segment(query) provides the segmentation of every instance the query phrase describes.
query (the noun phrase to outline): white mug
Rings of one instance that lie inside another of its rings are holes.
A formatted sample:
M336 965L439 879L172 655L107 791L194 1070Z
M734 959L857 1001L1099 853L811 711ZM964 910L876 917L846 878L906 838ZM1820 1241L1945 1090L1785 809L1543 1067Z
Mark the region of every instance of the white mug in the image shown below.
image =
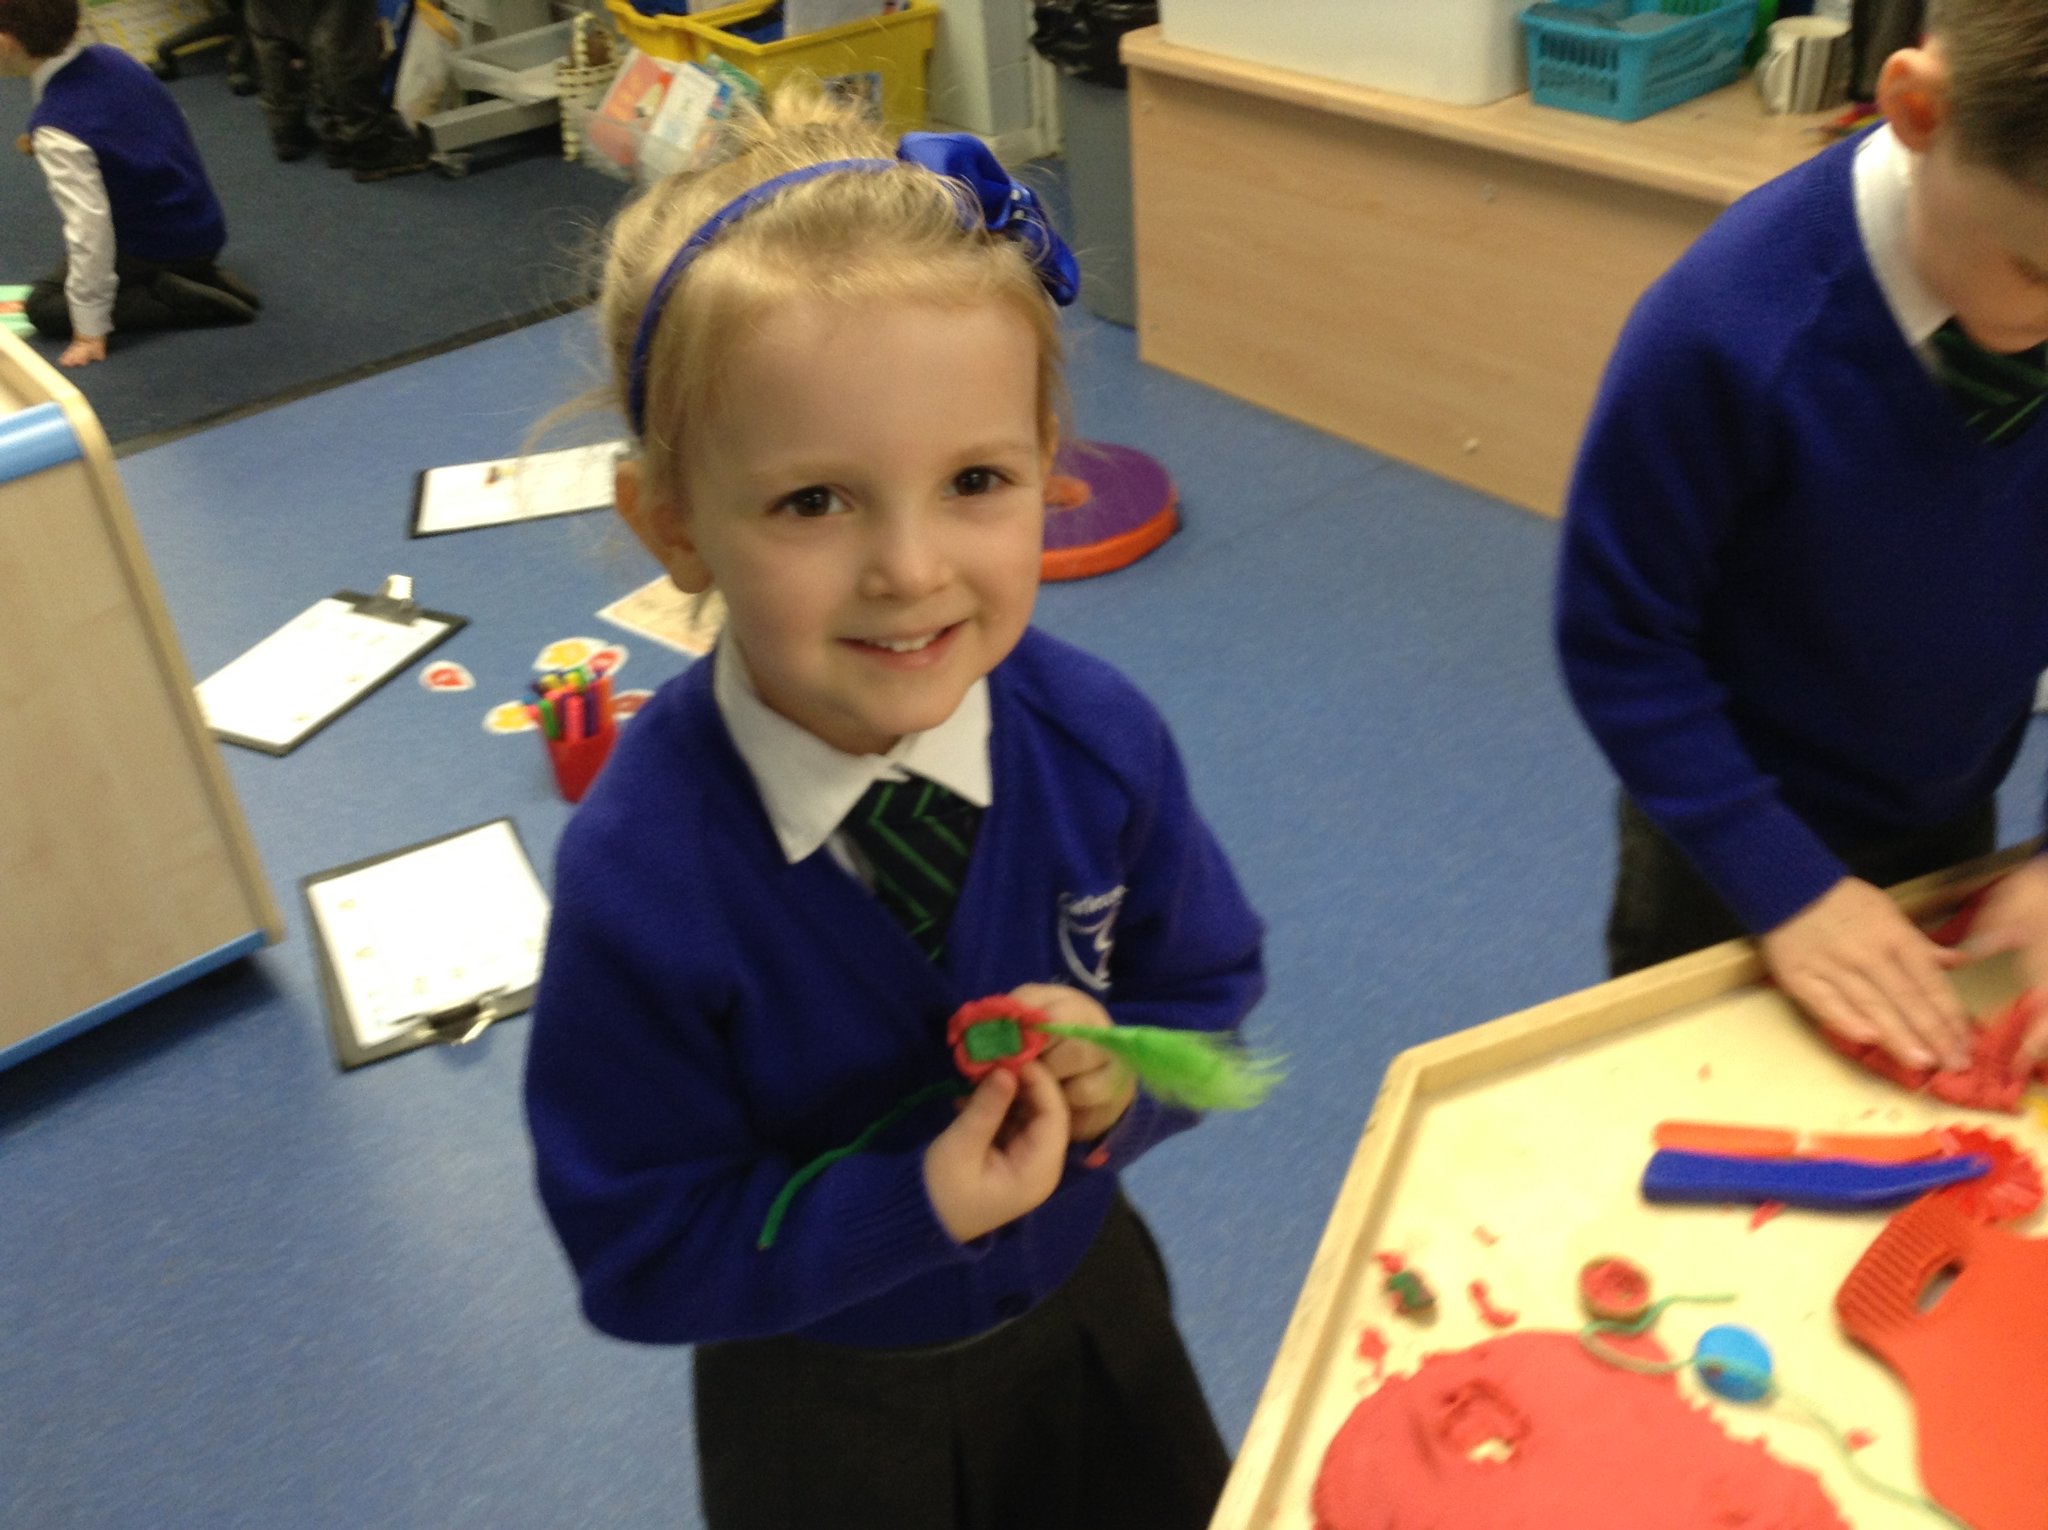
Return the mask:
M1851 58L1848 23L1835 18L1819 16L1801 16L1778 19L1768 27L1765 49L1757 64L1754 78L1767 108L1774 113L1810 113L1840 104L1846 99Z

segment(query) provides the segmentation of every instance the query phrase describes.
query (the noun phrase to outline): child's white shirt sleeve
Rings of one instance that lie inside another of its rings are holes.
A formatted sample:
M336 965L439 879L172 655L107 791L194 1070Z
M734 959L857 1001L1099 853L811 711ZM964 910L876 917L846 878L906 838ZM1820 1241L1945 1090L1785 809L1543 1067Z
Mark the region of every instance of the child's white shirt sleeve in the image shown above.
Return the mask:
M101 337L111 334L113 305L117 290L115 233L108 196L93 149L59 128L41 127L33 133L32 146L62 220L67 262L65 294L75 335Z

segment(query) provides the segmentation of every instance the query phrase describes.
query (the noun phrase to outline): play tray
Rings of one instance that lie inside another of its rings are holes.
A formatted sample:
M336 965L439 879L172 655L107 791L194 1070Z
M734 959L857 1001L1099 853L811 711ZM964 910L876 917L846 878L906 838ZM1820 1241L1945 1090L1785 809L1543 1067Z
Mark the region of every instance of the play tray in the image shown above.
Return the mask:
M1914 1421L1904 1387L1835 1327L1833 1294L1885 1223L1887 1215L1788 1211L1753 1228L1751 1207L1647 1207L1636 1192L1657 1120L1671 1118L1870 1132L1912 1131L1965 1118L2048 1155L2048 1132L2033 1115L1986 1117L1911 1095L1871 1078L1815 1040L1776 990L1758 985L1761 967L1748 942L1732 942L1401 1053L1389 1070L1307 1276L1213 1525L1221 1530L1311 1530L1311 1491L1331 1438L1377 1381L1358 1344L1368 1328L1384 1338L1386 1375L1413 1373L1428 1353L1464 1349L1500 1332L1483 1322L1469 1285L1483 1280L1492 1306L1519 1314L1510 1332L1580 1328L1575 1275L1593 1257L1620 1254L1649 1272L1654 1295L1735 1292L1733 1304L1670 1308L1656 1330L1680 1354L1710 1325L1729 1321L1755 1328L1773 1348L1780 1383L1814 1402L1841 1427L1867 1429L1876 1437L1855 1459L1882 1481L1916 1490ZM1856 1483L1824 1436L1789 1410L1719 1403L1689 1377L1678 1384L1738 1440L1762 1436L1776 1458L1815 1473L1847 1522L1862 1530L1925 1526L1927 1518ZM1392 1313L1376 1253L1397 1252L1435 1288L1438 1311L1426 1327ZM1916 915L1935 918L2008 861L2010 856L1910 884L1899 893ZM1956 974L1967 1004L1979 1012L2010 999L2018 980L2007 962L1995 959Z

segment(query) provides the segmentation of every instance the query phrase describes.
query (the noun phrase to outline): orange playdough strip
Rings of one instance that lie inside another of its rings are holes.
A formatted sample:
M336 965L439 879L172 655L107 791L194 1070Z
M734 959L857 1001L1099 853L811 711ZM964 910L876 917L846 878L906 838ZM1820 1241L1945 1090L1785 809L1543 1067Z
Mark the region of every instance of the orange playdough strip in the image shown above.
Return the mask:
M1839 1157L1881 1162L1906 1162L1947 1155L1950 1149L1939 1132L1928 1131L1917 1133L1893 1134L1808 1134L1801 1156Z
M1846 1158L1869 1162L1907 1162L1945 1155L1948 1148L1937 1131L1898 1134L1800 1133L1789 1129L1664 1120L1654 1128L1654 1141L1660 1148L1751 1157Z
M1653 1139L1658 1147L1672 1150L1764 1157L1794 1156L1798 1148L1798 1134L1788 1130L1665 1120L1656 1126Z

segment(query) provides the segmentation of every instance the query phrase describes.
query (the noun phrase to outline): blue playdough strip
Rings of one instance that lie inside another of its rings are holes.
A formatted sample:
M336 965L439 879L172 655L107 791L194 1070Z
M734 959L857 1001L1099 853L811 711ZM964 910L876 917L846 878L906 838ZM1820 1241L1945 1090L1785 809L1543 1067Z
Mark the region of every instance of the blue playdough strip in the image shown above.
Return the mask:
M1855 1210L1899 1205L1930 1190L1983 1176L1992 1167L1988 1156L1972 1154L1893 1164L1843 1159L1768 1159L1668 1150L1655 1152L1645 1170L1641 1188L1644 1199L1662 1203L1778 1202L1807 1208Z

